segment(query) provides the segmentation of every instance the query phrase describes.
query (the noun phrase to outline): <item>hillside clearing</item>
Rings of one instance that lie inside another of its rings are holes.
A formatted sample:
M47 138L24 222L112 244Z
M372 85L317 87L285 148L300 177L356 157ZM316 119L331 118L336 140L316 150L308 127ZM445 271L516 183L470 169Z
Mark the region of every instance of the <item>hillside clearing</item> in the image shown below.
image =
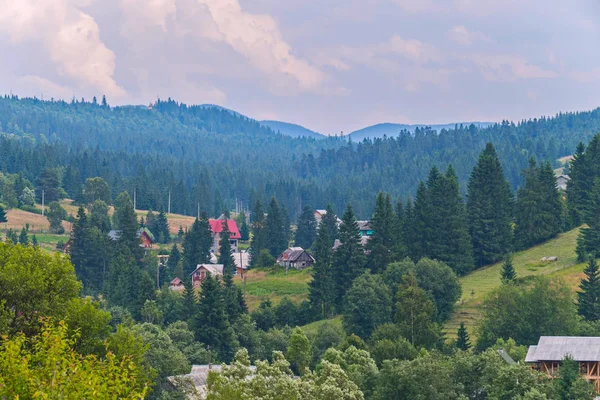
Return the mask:
M235 282L242 288L249 310L255 310L263 300L270 299L274 305L279 303L283 297L288 297L297 304L307 298L309 289L308 284L312 279L312 268L307 268L303 270L289 270L287 276L282 268L275 267L272 269L251 270L246 273L244 282L238 278Z
M577 237L579 233L579 228L561 234L556 238L524 251L513 254L513 264L518 277L546 275L551 277L556 276L564 280L575 289L579 283L584 264L577 264L575 250ZM503 262L500 262L477 270L459 279L463 290L462 296L457 305L456 310L444 327L449 336L454 336L461 321L465 323L468 329L472 332L480 315L477 308L489 293L500 285L500 274ZM558 256L558 262L541 262L541 258L547 256Z

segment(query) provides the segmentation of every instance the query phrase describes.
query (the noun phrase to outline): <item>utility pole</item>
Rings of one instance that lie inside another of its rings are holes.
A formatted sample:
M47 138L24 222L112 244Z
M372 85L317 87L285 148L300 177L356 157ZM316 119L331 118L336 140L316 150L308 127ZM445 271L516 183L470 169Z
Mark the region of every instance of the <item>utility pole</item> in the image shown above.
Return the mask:
M45 209L44 211L45 199L45 191L46 190L42 189L42 216L46 215L44 213Z

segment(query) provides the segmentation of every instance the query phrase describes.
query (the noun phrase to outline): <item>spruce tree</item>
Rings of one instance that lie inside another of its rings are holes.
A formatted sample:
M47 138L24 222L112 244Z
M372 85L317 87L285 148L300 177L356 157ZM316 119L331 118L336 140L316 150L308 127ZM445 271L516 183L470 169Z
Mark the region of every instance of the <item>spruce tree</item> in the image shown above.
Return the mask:
M261 202L257 200L254 206L254 209L252 215L252 220L251 224L252 228L252 238L250 248L250 255L251 257L250 262L252 267L256 266L258 261L261 250L266 247L265 232L265 217Z
M247 222L245 216L244 217L241 223L240 232L241 240L244 241L248 241L250 237L250 234Z
M512 194L508 182L505 180L502 167L492 144L488 143L480 156L477 164L471 173L468 184L468 192L467 211L469 219L469 229L473 244L474 261L478 267L498 261L505 254L511 250L512 242L512 228L511 224L512 204Z
M39 247L39 243L37 238L35 234L33 235L32 236L32 246L35 247Z
M326 208L325 213L319 225L320 230L322 225L327 231L327 234L331 241L332 245L339 236L338 220L336 215L331 204L328 204Z
M471 347L470 338L466 328L463 321L462 323L461 321L459 328L457 332L457 336L456 347L461 350L466 351L470 349Z
M407 248L409 257L416 263L422 258L427 256L430 252L429 245L431 241L431 233L434 228L431 221L431 207L429 201L429 197L427 188L424 182L420 182L417 190L414 204L409 204L410 209L406 209L410 213L410 217L406 222L406 237L411 237L407 242Z
M504 284L514 283L515 282L517 277L516 272L513 265L512 258L513 257L508 256L504 262L502 266L501 275L501 282Z
M166 215L162 209L160 209L159 214L155 217L154 224L154 229L152 232L156 239L161 243L165 243L169 242L170 238L170 232L168 220Z
M295 246L301 247L305 249L309 249L313 244L316 238L317 234L317 223L312 208L306 205L305 205L302 210L301 214L298 219L297 225L297 229L295 237Z
M87 283L86 265L88 260L88 249L85 248L88 243L87 233L88 235L88 223L87 216L83 207L78 208L77 216L75 221L73 224L72 237L69 253L70 251L70 258L75 270L75 272L79 280L83 282L85 287Z
M196 314L197 310L197 301L198 301L195 289L194 289L193 285L192 276L186 275L179 278L183 281L184 287L184 292L181 300L183 307L183 312L184 320L191 324Z
M233 275L226 271L223 276L223 294L225 305L226 313L228 317L230 324L234 324L241 315L247 312L247 307L241 289L233 283Z
M342 218L342 222L339 229L339 238L341 243L334 252L332 260L332 270L335 282L336 305L337 311L341 310L343 297L352 284L353 280L363 273L365 268L366 260L364 249L361 243L361 239L358 225L354 213L350 204L349 204Z
M6 212L3 207L4 206L0 205L0 223L4 223L8 222Z
M600 273L595 259L592 255L589 260L588 264L584 271L585 277L580 281L579 290L577 294L578 298L578 313L585 319L589 321L597 321L600 317Z
M584 203L587 196L586 195L590 174L587 167L585 152L585 145L580 142L577 146L575 153L569 165L569 174L570 180L567 185L566 197L569 214L570 223L572 227L580 226L583 222Z
M29 239L27 229L26 231L25 227L22 227L19 237L19 244L26 246L29 244Z
M336 286L331 264L333 251L332 250L332 241L329 235L330 233L325 224L320 224L314 246L314 252L315 262L313 268L313 278L309 285L309 297L313 310L324 318L330 317L334 313L335 299L335 290Z
M235 262L233 258L231 247L230 238L230 232L228 226L227 220L222 220L222 227L223 225L222 231L220 235L219 248L219 255L218 262L223 265L223 273L231 274L231 275L235 274L236 270Z
M167 268L168 266L169 270L174 271L181 259L181 254L177 245L178 244L173 244L173 245L169 254L169 258L167 264ZM178 278L183 279L183 276Z
M218 278L208 274L206 278L202 281L199 302L193 324L196 340L211 346L211 350L216 350L220 360L224 362L230 362L233 356L237 346L237 340L233 329L230 324L226 313L225 302L223 296L223 290Z
M369 254L367 258L367 265L374 274L383 271L388 264L396 260L395 258L399 240L397 236L397 221L394 213L390 194L384 195L381 191L377 196L374 215L371 222L372 224L373 233L366 245Z
M287 248L288 244L286 236L286 230L284 226L284 222L280 207L276 199L273 197L270 202L267 211L267 216L265 222L265 233L266 247L273 257L277 257Z
M581 228L577 243L577 247L576 251L578 256L578 261L584 261L586 256L594 253L600 249L600 178L597 177L593 179L593 183L591 189L587 194L588 198L585 203L583 214L584 221L588 226Z
M115 215L118 228L120 231L119 241L125 245L136 257L136 259L141 258L142 251L140 249L137 233L139 229L139 224L130 198L127 192L122 192L117 198L115 202Z
M184 274L188 275L196 269L197 265L209 262L210 258L210 249L212 241L211 236L210 227L207 220L204 218L200 219L196 218L196 219L184 237L183 248L184 249L183 254L184 266L183 270Z

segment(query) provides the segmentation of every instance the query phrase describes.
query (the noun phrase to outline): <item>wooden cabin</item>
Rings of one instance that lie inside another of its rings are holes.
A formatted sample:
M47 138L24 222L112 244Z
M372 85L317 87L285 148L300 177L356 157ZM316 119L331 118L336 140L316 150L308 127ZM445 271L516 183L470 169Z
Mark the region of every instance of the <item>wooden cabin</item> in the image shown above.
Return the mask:
M184 284L183 283L180 278L176 277L170 282L170 289L174 291L181 291L185 290Z
M525 362L530 364L533 368L545 373L552 378L556 377L562 361L567 355L579 363L580 373L586 380L592 382L596 388L596 392L600 394L600 337L577 337L555 336L542 336L539 340L538 344L529 347Z
M290 268L301 269L312 266L316 260L306 251L300 247L292 247L285 250L277 259L277 263L282 266L286 268Z

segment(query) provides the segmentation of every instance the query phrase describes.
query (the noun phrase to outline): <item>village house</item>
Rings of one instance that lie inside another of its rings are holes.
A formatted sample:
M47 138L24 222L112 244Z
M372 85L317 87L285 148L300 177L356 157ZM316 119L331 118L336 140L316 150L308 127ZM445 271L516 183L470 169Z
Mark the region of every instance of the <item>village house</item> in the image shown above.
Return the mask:
M152 248L154 241L154 237L152 233L146 228L142 228L137 231L137 236L140 240L140 247L146 248ZM121 230L111 230L108 234L109 238L114 241L119 241L121 234Z
M193 365L190 373L185 375L171 376L166 378L170 386L168 389L175 390L179 390L185 393L188 400L202 400L206 398L207 394L207 380L210 373L221 373L222 369L222 366L218 364L215 365L210 364L206 365ZM249 366L251 372L254 373L257 368L254 366ZM250 379L254 377L254 375L250 375Z
M184 285L180 278L176 277L171 281L169 286L171 290L176 291L181 291L185 290Z
M314 211L314 216L317 223L317 226L319 226L323 218L327 213L327 210L320 210L318 209ZM337 216L336 218L338 227L340 225L342 221Z
M219 249L220 241L223 230L223 221L227 221L227 225L229 232L229 238L231 245L232 251L236 252L238 248L238 241L241 237L236 221L232 219L210 219L209 221L213 242L211 246L211 252L217 254Z
M600 337L578 337L556 336L541 336L537 345L533 345L529 347L525 362L530 364L532 368L540 371L552 378L557 376L561 361L568 356L579 363L580 371L581 375L588 381L592 382L596 388L596 392L600 393Z
M302 269L312 266L316 260L306 251L300 247L292 247L285 250L277 259L277 263L287 269L289 268Z
M223 264L199 264L197 267L190 275L192 279L192 283L194 288L198 288L202 282L207 276L209 274L213 276L222 276L224 268Z
M242 251L232 253L234 261L236 268L236 274L243 277L247 270L249 266L251 257L249 252L241 250Z

